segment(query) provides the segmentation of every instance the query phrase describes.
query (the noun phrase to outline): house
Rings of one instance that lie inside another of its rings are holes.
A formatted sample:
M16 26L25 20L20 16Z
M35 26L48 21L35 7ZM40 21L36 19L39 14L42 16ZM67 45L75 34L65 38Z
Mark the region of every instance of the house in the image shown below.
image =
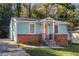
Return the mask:
M11 18L10 27L10 39L16 41L14 42L20 43L29 44L29 42L36 42L41 43L43 41L48 43L47 39L48 41L49 39L52 44L53 42L54 41L57 43L55 44L62 45L67 45L68 43L68 38L69 40L68 35L67 24L69 23L61 21L54 20L54 19L49 17L44 19L40 19L26 18L19 18L13 17ZM52 39L53 41L51 41Z
M72 40L71 38L72 43L79 44L79 16L78 16L76 25L73 30L71 34L72 38L71 36Z

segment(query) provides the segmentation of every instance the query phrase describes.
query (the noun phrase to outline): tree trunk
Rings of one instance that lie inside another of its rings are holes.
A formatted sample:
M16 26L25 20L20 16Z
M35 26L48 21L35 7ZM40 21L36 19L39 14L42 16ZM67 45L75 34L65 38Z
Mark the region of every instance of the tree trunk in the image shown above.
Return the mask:
M29 3L29 18L31 18L31 3Z

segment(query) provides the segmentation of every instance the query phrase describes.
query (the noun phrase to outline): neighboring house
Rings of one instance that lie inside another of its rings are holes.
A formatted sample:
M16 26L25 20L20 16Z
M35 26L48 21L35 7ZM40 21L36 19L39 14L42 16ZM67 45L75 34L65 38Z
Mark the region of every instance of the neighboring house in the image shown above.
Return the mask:
M71 38L72 43L74 43L79 44L79 34L79 27L74 27L77 28L78 28L77 30L72 31L72 40Z
M40 42L45 41L48 39L48 40L52 40L56 41L57 44L60 45L67 45L68 43L68 37L69 33L68 35L67 24L69 23L61 21L57 21L53 19L48 17L48 18L43 19L39 19L25 18L18 18L14 17L16 18L11 18L10 27L10 36L11 40L13 40L18 43L30 44L29 43L29 41L34 42L42 43ZM54 43L52 41L50 42Z
M76 24L78 25L75 26L73 31L72 32L72 41L71 39L72 43L74 43L79 44L79 17L78 15L77 22Z

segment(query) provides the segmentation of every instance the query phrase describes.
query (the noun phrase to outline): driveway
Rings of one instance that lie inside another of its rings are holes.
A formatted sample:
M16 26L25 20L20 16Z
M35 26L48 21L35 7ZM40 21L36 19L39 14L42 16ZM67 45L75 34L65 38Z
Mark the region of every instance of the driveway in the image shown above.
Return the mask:
M7 40L0 40L0 56L29 56L29 54L25 52L22 48L16 45L13 41Z

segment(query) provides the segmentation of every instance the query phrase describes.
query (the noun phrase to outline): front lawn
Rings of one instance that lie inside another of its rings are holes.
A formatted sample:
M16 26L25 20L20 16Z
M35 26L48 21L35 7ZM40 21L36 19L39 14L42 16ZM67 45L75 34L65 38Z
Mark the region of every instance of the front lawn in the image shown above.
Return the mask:
M74 46L72 47L68 47L65 49L57 49L45 48L22 48L31 55L34 56L79 56L79 46Z

